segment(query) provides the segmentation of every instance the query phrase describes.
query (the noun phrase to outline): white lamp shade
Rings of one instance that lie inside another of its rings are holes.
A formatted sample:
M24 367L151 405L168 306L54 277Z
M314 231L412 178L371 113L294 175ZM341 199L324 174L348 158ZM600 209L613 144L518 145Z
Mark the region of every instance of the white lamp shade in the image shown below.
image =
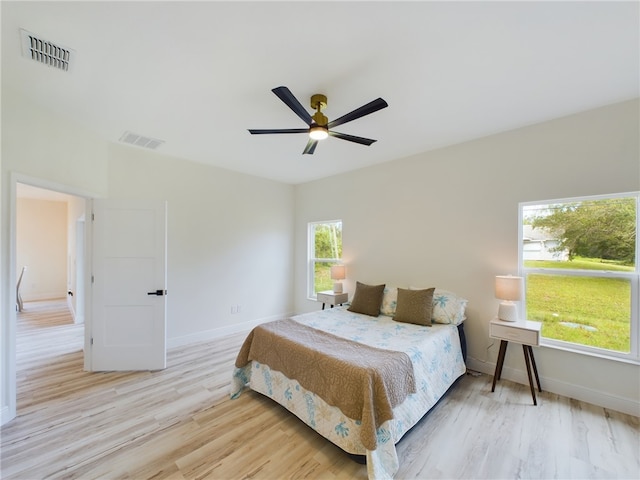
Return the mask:
M495 297L503 301L499 304L498 317L500 320L514 322L518 320L518 310L517 305L512 302L521 300L524 288L524 281L523 277L509 276L496 276L495 281Z
M524 288L524 281L523 277L511 276L495 276L495 297L502 300L514 301L518 301L522 299L522 295Z
M340 281L346 278L345 265L336 265L331 267L331 279L335 280L333 287L333 293L343 293L343 287Z
M345 267L344 265L337 265L335 266L331 266L331 279L336 280L342 280L346 278L346 274Z

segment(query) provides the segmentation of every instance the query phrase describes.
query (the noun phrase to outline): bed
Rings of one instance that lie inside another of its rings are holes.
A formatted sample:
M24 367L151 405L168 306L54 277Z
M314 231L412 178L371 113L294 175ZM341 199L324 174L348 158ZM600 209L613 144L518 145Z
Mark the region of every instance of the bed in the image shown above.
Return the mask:
M369 479L393 478L399 467L395 445L438 401L465 371L465 345L463 323L467 301L450 292L434 289L414 289L420 292L430 290L428 314L428 322L401 321L400 312L408 302L403 299L412 297L415 308L416 294L403 289L382 286L376 309L365 313L353 306L366 285L358 284L351 306L338 307L294 316L289 319L259 325L247 336L236 361L230 393L232 398L237 398L246 386L272 399L290 411L314 430L352 456L365 455Z

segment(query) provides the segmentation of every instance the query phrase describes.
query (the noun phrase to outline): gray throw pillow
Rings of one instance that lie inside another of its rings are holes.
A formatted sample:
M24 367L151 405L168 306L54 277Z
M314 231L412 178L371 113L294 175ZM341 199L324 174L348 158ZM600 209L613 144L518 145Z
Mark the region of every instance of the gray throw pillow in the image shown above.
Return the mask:
M403 289L399 288L395 315L393 319L398 322L411 323L426 326L431 326L432 320L431 321L433 295L435 288L416 290Z
M373 286L357 282L356 285L356 290L350 306L346 309L355 313L360 313L375 317L379 316L385 284Z

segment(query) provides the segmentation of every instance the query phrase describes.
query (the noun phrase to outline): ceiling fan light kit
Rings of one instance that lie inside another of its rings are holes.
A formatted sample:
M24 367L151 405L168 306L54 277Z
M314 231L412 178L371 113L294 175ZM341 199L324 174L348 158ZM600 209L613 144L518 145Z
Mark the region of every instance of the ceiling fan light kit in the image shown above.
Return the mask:
M357 119L387 107L387 102L380 98L360 107L337 119L330 122L322 112L327 105L327 97L322 94L315 94L311 96L310 103L312 108L316 110L312 117L286 86L280 86L271 90L277 96L295 113L307 124L309 128L285 129L249 129L250 134L273 134L308 133L309 140L302 154L313 154L317 145L318 141L325 139L329 136L368 146L375 142L376 140L335 132L332 128Z
M328 130L325 126L318 125L313 123L309 130L309 137L314 140L322 140L326 139L329 135Z

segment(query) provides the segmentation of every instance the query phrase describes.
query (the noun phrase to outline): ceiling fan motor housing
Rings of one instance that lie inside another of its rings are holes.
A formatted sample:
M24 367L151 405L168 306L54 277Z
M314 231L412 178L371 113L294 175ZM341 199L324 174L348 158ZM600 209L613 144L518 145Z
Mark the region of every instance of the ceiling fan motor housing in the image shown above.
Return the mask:
M312 116L313 122L319 126L326 127L328 123L328 118L320 111L327 107L327 96L320 94L314 94L311 98L311 107L315 109L316 113Z
M313 109L320 110L326 108L327 104L327 98L325 95L321 94L315 94L311 96L311 106Z

